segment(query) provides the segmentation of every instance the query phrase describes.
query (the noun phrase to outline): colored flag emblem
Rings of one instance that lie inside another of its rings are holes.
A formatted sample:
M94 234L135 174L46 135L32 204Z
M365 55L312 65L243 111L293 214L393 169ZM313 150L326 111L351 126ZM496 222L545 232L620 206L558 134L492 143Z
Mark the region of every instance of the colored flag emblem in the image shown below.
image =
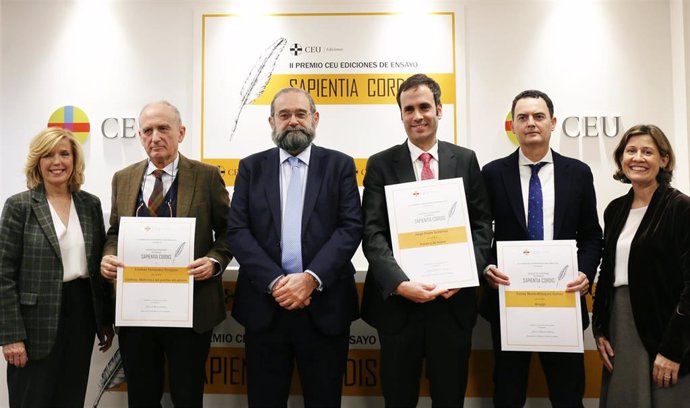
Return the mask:
M66 129L72 131L81 144L85 143L89 135L90 129L90 124L87 115L79 108L75 106L64 106L54 111L50 117L48 127L54 127Z
M519 146L519 143L516 136L515 135L512 130L512 113L509 111L506 117L505 124L505 131L509 139L514 145Z

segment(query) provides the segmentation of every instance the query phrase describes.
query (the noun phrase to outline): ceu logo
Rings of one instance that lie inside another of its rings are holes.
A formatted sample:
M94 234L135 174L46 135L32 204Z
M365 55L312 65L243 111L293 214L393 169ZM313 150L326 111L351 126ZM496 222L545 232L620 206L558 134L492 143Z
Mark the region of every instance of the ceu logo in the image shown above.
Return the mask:
M511 142L512 143L516 146L519 146L519 143L515 135L512 130L512 113L509 111L506 117L504 126L506 134Z
M303 50L301 45L297 43L294 43L290 48L290 52L292 52L294 56L295 56L299 55L302 51Z
M302 53L302 52L307 53L321 53L322 51L322 47L320 46L302 46L302 45L298 43L294 43L289 49L291 53L295 56L296 56Z
M54 127L66 129L72 131L80 143L84 144L89 136L90 130L90 124L87 115L79 108L75 106L63 106L53 112L49 119L48 127Z

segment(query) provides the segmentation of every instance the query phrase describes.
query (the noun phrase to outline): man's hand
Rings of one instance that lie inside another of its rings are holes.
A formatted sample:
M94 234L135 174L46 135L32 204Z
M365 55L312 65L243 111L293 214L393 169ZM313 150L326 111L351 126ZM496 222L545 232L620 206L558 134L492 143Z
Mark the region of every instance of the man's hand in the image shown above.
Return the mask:
M100 352L105 352L111 347L114 336L114 331L112 325L102 325L98 328L97 335L99 340L98 344Z
M193 276L195 280L199 281L208 279L212 277L215 271L215 263L211 259L207 257L203 257L195 260L187 266L188 270L188 274Z
M2 347L4 357L8 364L13 365L19 368L25 367L28 361L28 358L24 342L20 340L20 342L11 343L7 344Z
M493 289L498 289L498 285L502 285L509 286L510 282L509 277L501 272L496 266L490 265L486 270L484 275L486 280Z
M124 267L124 263L116 258L114 255L105 255L102 259L100 267L100 273L104 278L112 280L117 278L117 267Z
M404 281L398 285L395 291L396 294L417 303L425 303L448 291L445 289L436 289L436 285L432 284L428 284L412 281Z
M589 281L587 277L583 272L579 272L578 277L574 280L568 283L566 288L566 292L574 292L578 291L582 295L586 294L589 289Z
M272 295L278 304L285 309L290 310L304 308L310 304L310 297L312 293L318 286L318 284L312 275L306 272L289 274L279 279L275 284L272 291Z
M461 289L458 288L454 288L456 289L451 289L447 290L440 295L445 299L448 299L454 295Z

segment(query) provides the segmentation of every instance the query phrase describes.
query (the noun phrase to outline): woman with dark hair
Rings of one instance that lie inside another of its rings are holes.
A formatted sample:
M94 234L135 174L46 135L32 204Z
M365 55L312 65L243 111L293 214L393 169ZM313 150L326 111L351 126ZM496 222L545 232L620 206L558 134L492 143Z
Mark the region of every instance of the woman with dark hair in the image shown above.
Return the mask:
M675 162L674 153L664 133L655 125L637 125L627 131L613 154L617 169L613 178L633 186L627 194L612 201L604 211L605 239L603 258L595 296L592 327L600 357L604 365L600 407L686 407L690 398L690 331L690 198L670 186Z
M10 408L83 407L95 335L98 333L100 349L104 351L110 347L113 336L113 310L110 293L99 271L105 232L99 198L79 189L84 181L84 162L82 148L69 130L48 127L31 140L25 168L28 190L7 199L0 220L0 343L7 365L7 379Z

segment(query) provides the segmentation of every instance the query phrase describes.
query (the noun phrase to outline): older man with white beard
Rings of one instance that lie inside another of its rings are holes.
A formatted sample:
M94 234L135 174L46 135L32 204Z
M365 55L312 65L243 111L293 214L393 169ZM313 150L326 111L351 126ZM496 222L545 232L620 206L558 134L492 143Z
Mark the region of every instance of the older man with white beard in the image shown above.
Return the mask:
M286 406L295 362L296 361L306 407L340 407L342 384L347 355L350 322L358 317L358 305L351 259L360 242L362 230L362 215L353 159L345 154L313 145L319 114L310 95L302 89L287 88L278 92L272 101L269 122L276 147L247 157L240 162L228 221L229 245L240 265L232 316L244 326L249 407Z

